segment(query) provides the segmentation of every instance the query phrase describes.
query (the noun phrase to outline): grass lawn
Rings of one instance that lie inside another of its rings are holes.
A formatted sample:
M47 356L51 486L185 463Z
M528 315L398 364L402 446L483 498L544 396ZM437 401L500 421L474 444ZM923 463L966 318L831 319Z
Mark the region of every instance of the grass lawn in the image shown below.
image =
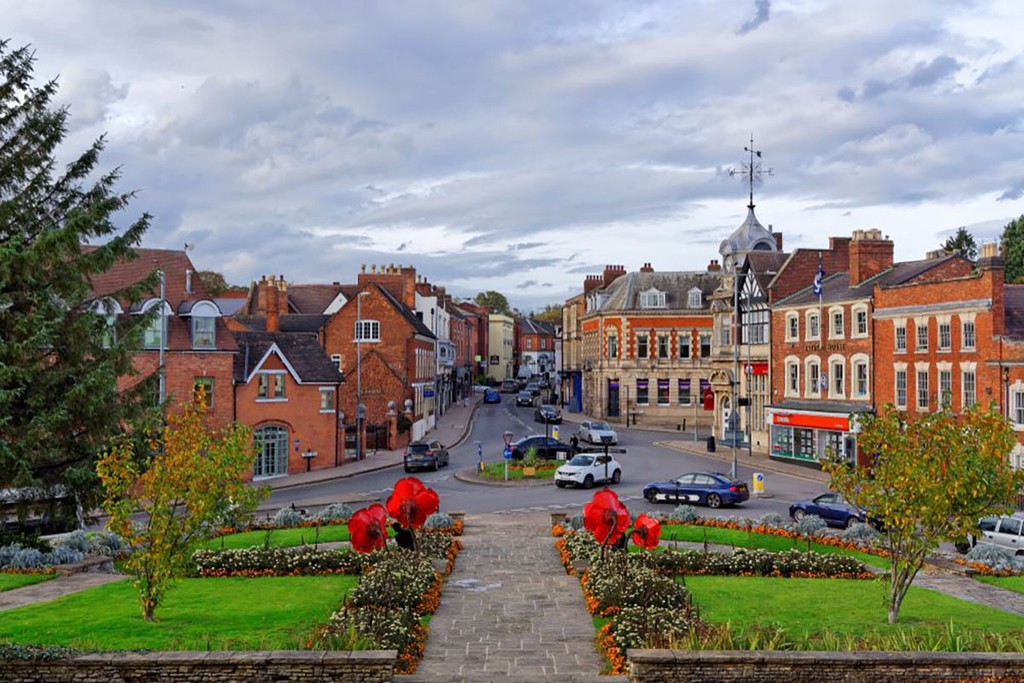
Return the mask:
M314 627L325 622L359 580L355 576L334 575L328 576L293 577L179 579L166 595L164 604L156 611L157 622L148 623L142 619L137 593L130 580L115 582L48 602L5 611L0 619L0 642L71 646L89 650L137 649L168 650L247 650L300 649Z
M989 576L976 576L977 580L1015 592L1024 594L1024 576L999 577Z
M881 582L857 580L696 576L687 576L686 583L703 618L715 622L728 622L740 629L759 623L777 623L793 635L827 629L840 634L863 635L892 632L909 626L918 630L947 628L951 620L961 628L993 632L1024 631L1024 618L926 589L911 587L900 611L900 624L891 626L886 623L886 589Z
M674 540L703 543L706 530L708 543L747 548L749 542L753 547L775 551L786 551L795 548L803 551L807 549L807 542L785 537L753 533L748 535L747 531L694 525L666 525L662 527L661 537L663 542ZM811 551L851 556L869 565L882 568L889 568L889 559L853 550L816 543L811 543ZM665 547L672 547L667 542Z
M263 530L257 530L226 535L210 539L202 547L215 550L248 548L253 546L262 547L266 541L268 532ZM317 537L316 527L276 529L270 531L270 547L291 547L305 544L312 545ZM319 543L349 541L350 537L347 525L343 524L321 525L319 533Z
M553 480L554 473L558 466L565 463L561 461L552 461L549 468L538 468L536 472L536 476L528 477L524 477L522 468L514 468L510 466L508 470L508 480ZM485 462L485 471L479 475L483 478L495 480L504 480L504 460L492 462Z
M28 574L6 573L0 572L0 592L12 589L43 582L51 579L56 578L57 574Z

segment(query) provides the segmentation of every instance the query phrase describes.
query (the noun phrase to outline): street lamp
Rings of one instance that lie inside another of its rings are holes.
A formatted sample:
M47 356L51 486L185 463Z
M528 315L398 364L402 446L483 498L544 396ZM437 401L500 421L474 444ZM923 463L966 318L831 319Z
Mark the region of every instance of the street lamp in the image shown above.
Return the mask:
M509 451L511 446L512 440L514 436L512 432L506 430L502 435L504 446L503 458L504 462L504 479L508 481L508 463L509 457L505 457L505 452Z
M158 381L158 394L159 404L162 406L165 400L166 392L166 385L164 361L166 341L166 318L165 314L166 298L166 277L164 271L161 269L157 271L160 285L160 307L159 311L160 329L160 341L158 355L158 366L159 370Z
M368 293L367 291L362 291L357 294L357 318L355 327L356 333L357 355L357 401L356 446L356 460L362 460L362 441L361 437L362 421L365 417L365 407L361 401L361 341L364 331L362 327L361 312L361 298Z

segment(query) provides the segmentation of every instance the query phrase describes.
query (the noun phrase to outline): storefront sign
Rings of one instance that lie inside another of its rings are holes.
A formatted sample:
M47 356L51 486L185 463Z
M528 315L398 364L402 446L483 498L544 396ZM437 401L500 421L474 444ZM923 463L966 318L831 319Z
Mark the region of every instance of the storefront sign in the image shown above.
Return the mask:
M849 418L845 416L810 415L797 413L772 413L772 424L779 425L820 429L846 432L850 430Z
M829 342L823 345L819 343L809 343L804 345L804 352L834 351L845 351L845 342Z
M751 375L768 375L768 363L746 363L744 369L744 373Z

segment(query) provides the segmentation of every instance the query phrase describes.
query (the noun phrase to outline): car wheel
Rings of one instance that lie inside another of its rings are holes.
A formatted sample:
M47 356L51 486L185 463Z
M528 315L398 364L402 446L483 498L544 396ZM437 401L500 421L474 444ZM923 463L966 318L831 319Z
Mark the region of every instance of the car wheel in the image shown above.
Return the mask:
M555 483L557 488L564 488L566 485L566 483L562 481L556 481Z
M805 511L801 509L796 509L792 514L793 519L798 522L803 519L806 515Z
M961 554L965 554L969 552L971 548L971 544L966 540L955 542L955 549Z
M862 523L863 521L862 519L856 516L849 516L845 521L844 527L848 529L854 524L858 523Z
M653 503L657 503L657 494L655 490L652 489L647 491L644 495L648 502Z
M613 472L611 482L617 485L621 480L621 471L617 469Z
M408 466L404 466L404 470L406 473L410 473L411 472L411 468Z
M716 509L721 507L722 503L721 497L717 494L712 493L707 495L706 503L709 508Z
M594 483L594 479L593 476L588 474L585 478L583 485L584 489L589 489L593 487Z

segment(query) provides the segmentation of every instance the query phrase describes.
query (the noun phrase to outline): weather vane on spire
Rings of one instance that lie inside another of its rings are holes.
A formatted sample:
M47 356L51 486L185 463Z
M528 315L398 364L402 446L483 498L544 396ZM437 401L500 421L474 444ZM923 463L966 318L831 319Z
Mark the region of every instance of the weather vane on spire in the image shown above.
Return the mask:
M751 132L750 145L744 147L744 151L749 154L749 162L742 163L740 168L729 168L729 175L734 176L739 175L742 180L748 183L749 187L749 201L748 208L753 209L755 205L753 201L753 191L755 184L761 184L765 175L770 176L774 175L773 168L763 168L761 161L762 151L754 149L753 137Z

